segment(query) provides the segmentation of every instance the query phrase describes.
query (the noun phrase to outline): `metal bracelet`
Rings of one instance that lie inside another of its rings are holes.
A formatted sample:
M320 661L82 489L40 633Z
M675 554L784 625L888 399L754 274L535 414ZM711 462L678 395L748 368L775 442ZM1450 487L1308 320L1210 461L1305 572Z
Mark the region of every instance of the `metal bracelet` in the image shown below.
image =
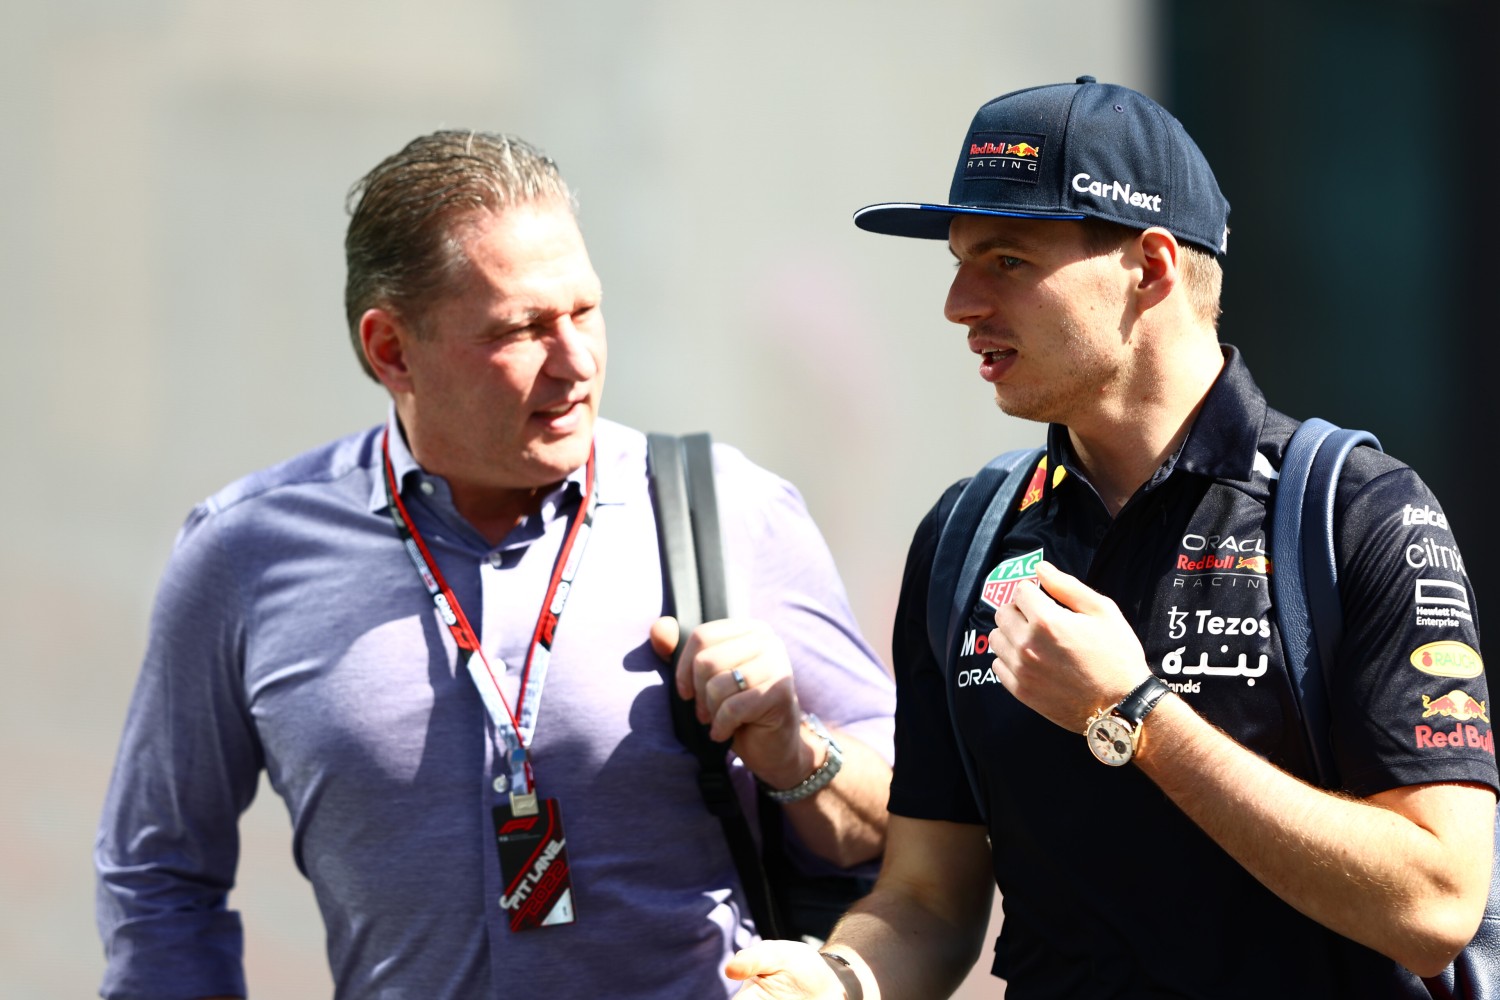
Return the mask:
M790 789L778 790L766 787L766 793L774 802L783 803L798 801L812 795L828 785L839 772L842 766L842 751L816 716L810 713L805 713L802 721L806 723L813 733L826 743L826 754L824 762L801 782Z

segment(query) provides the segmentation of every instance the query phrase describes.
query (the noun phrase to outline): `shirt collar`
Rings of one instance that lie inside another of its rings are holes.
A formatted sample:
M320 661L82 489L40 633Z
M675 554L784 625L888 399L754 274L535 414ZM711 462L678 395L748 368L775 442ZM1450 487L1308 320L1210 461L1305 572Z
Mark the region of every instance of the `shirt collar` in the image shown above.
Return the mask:
M1157 485L1176 469L1212 478L1246 482L1252 479L1254 464L1267 413L1267 399L1254 381L1238 349L1231 345L1221 344L1225 364L1206 396L1198 414L1179 448L1152 477L1151 486ZM1052 423L1048 428L1047 459L1049 470L1067 467L1076 475L1077 465L1066 426ZM1044 498L1050 504L1054 486L1058 484L1057 472L1053 471L1044 480Z
M393 403L389 407L385 428L393 472L403 498L414 481L419 482L425 478L442 483L441 477L431 475L422 468L411 453ZM582 497L586 482L586 467L579 467L543 498L541 506L542 523L549 522L560 514L569 511L571 502ZM383 465L377 457L377 465L381 467L379 474L374 477L369 503L371 512L382 513L388 507L383 476ZM600 483L595 486L600 493L599 502L606 502L602 483L606 477L599 476Z
M1228 344L1220 346L1227 361L1210 390L1178 454L1176 466L1185 471L1212 478L1245 482L1251 481L1258 446L1266 421L1268 406L1264 395L1254 381L1238 350Z

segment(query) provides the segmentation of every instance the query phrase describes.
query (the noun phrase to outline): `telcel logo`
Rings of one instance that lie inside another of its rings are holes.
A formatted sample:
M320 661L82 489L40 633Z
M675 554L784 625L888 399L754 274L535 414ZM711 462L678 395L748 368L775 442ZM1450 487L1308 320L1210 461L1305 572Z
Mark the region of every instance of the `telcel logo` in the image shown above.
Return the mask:
M1402 518L1403 527L1416 525L1429 526L1445 529L1449 529L1449 524L1445 515L1438 511L1433 510L1430 506L1425 505L1420 508L1416 508L1408 504L1403 507Z

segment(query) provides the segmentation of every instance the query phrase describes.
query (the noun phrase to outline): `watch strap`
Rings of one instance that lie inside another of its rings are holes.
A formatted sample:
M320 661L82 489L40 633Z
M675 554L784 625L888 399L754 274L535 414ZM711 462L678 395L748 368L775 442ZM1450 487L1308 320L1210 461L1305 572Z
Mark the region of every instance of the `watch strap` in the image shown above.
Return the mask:
M1128 721L1137 730L1145 718L1161 699L1170 689L1164 681L1153 674L1130 692L1114 709L1113 713Z

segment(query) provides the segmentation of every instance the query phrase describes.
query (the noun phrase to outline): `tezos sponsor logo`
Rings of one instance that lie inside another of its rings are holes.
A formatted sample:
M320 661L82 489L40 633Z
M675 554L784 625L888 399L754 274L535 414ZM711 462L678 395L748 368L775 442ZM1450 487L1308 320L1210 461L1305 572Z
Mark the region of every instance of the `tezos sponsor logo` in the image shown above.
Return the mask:
M1269 619L1250 616L1218 616L1210 609L1201 609L1193 612L1181 611L1174 604L1168 612L1169 624L1169 637L1175 639L1184 638L1189 632L1189 622L1193 625L1193 635L1255 636L1269 639L1270 629Z
M1004 560L988 575L981 591L982 602L997 609L1013 601L1016 587L1023 581L1037 581L1037 565L1043 560L1043 548Z
M1473 678L1483 673L1483 662L1478 652L1464 643L1453 641L1439 641L1420 646L1410 654L1410 663L1419 670L1430 675L1455 678Z

